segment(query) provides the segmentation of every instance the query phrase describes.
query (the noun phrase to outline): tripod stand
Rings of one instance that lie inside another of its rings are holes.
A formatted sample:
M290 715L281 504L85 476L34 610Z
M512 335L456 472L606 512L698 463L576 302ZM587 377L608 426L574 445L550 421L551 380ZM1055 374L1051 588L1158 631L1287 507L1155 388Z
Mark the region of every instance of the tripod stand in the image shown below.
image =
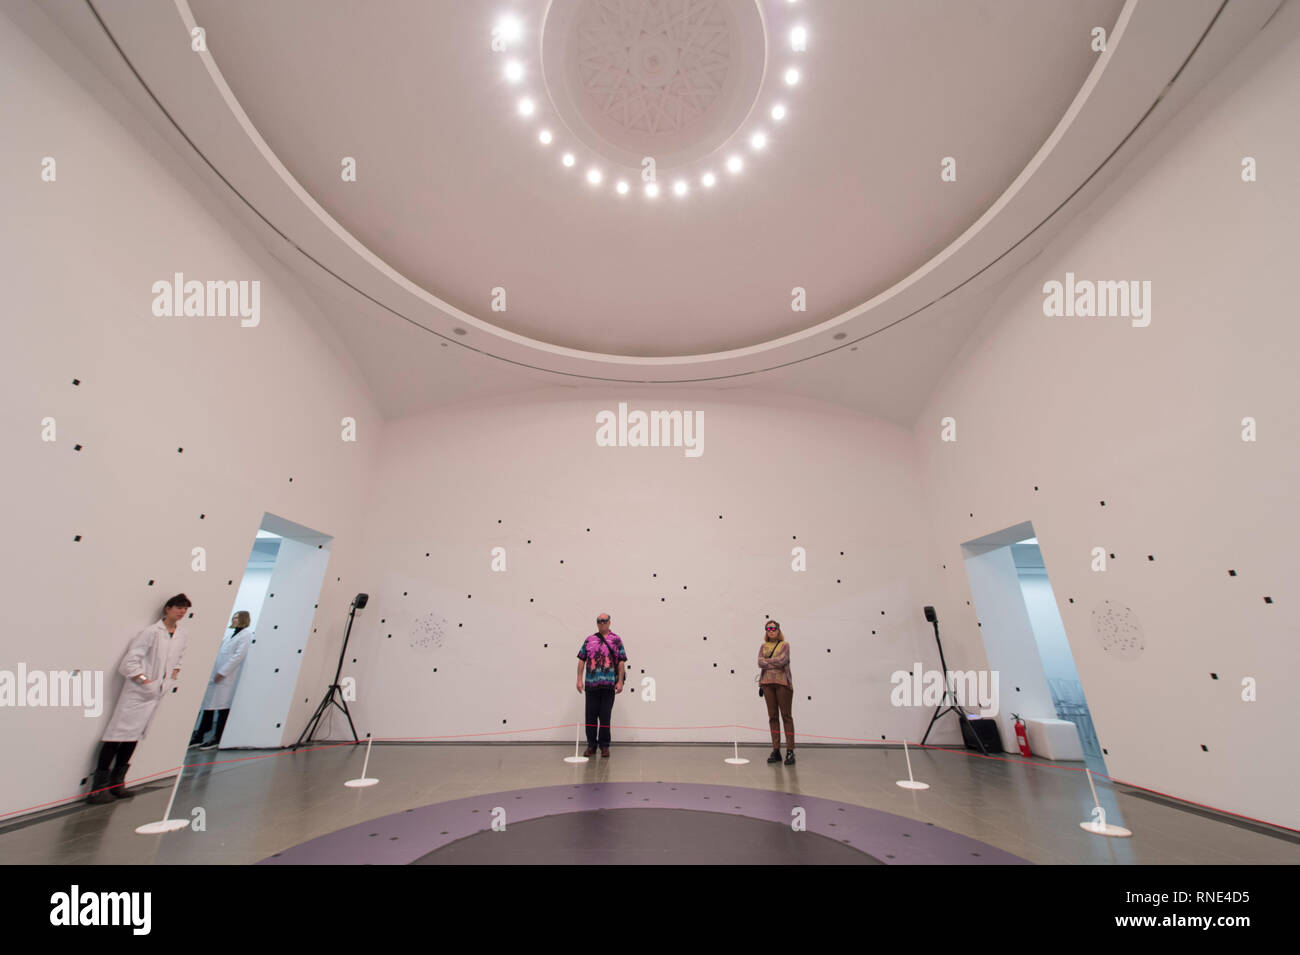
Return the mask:
M937 625L937 615L932 606L925 606L924 611L926 620L933 624L942 668L944 692L922 740L923 746L937 719L949 712L954 712L958 717L962 728L963 742L969 738L973 738L982 754L988 755L987 751L963 710L958 706L954 695L951 691L949 676ZM949 704L945 709L945 703Z
M350 607L343 645L341 649L335 676L333 681L305 729L291 748L295 750L306 741L310 741L328 707L332 705L341 710L347 719L353 735L354 743L358 743L359 739L339 683L339 679L350 636L350 632L356 609L365 607L368 598L367 594L359 594Z

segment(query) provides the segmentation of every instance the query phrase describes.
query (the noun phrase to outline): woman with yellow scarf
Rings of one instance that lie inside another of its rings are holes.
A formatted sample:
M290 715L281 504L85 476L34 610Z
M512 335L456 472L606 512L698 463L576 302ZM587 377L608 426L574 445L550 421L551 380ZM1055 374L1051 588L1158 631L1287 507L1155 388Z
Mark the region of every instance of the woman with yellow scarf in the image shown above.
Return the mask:
M765 640L759 650L758 661L760 672L758 680L760 695L766 700L773 750L768 758L767 763L780 762L780 724L784 724L787 747L784 765L795 765L794 728L792 718L793 685L790 670L790 654L789 645L784 639L778 622L770 620L765 624Z

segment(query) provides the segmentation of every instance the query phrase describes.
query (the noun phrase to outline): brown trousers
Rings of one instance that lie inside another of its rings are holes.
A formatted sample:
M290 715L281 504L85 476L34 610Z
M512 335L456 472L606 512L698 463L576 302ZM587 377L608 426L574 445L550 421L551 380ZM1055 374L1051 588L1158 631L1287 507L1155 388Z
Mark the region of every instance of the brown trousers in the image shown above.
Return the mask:
M769 683L761 685L767 708L773 749L780 749L780 724L784 722L787 749L794 750L794 726L792 718L793 689L787 686ZM778 721L778 707L780 716Z

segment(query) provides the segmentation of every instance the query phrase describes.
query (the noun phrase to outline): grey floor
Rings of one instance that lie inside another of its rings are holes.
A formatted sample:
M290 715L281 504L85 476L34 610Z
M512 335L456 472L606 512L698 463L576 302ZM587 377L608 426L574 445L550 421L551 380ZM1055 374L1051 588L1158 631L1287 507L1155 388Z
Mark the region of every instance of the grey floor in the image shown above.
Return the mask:
M9 864L249 864L303 841L376 817L436 802L515 789L583 782L672 781L774 789L862 805L933 824L988 843L1038 864L1300 864L1300 837L1166 805L1097 783L1107 820L1133 830L1132 839L1110 839L1085 833L1077 824L1089 817L1092 801L1083 772L982 759L954 751L912 750L914 776L932 785L927 791L907 791L894 784L908 775L901 748L801 747L795 767L766 764L767 747L741 747L749 765L729 766L730 746L615 744L611 756L576 766L562 762L573 744L376 744L367 771L381 783L366 789L346 789L342 781L360 775L364 747L322 744L305 751L191 751L171 817L192 819L200 807L207 829L156 836L135 835L134 826L162 818L173 779L149 784L132 799L105 806L71 805L0 825L0 859Z

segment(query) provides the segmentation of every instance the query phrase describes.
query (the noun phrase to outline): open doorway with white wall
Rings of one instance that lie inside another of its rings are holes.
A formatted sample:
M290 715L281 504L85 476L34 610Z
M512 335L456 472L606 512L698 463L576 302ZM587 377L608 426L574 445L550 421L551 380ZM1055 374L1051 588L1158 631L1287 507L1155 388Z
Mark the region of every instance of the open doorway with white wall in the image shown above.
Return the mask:
M1030 748L1035 757L1082 761L1093 771L1105 773L1104 760L1043 558L1031 521L1023 523L962 544L962 549L990 668L1000 673L1001 701L999 719L1003 740L1015 740L1013 712L1026 721Z
M191 745L203 749L228 748L273 748L281 745L284 729L329 556L331 537L267 512L257 532L195 724Z

